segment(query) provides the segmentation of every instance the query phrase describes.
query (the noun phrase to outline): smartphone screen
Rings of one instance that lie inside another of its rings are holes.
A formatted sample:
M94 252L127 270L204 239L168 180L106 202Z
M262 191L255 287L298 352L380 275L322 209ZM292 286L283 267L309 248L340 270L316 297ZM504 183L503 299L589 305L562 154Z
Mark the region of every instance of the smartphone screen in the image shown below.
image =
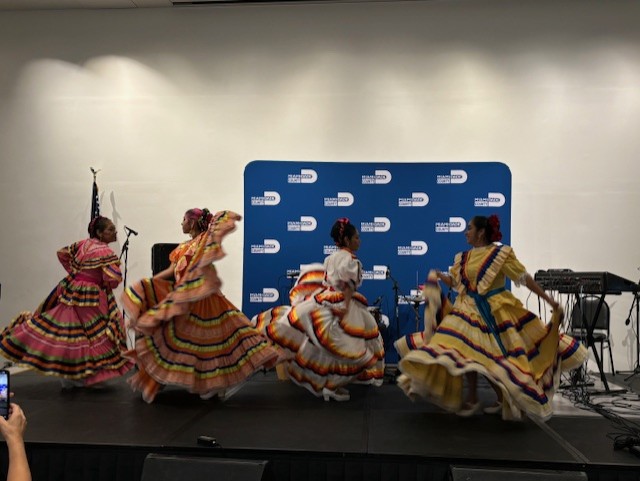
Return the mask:
M5 370L0 370L0 415L6 419L8 418L9 412L10 383L9 382L10 378L9 371Z

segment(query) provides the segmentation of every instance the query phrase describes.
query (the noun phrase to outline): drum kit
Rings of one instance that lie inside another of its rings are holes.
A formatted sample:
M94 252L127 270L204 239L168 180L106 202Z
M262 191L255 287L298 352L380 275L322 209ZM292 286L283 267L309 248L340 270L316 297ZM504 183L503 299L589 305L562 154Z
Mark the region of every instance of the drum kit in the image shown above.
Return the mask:
M421 304L424 304L425 300L420 291L418 294L408 296L404 296L405 301L411 305L413 309L415 318L416 332L420 331L419 330L419 323L420 321L419 308Z
M380 330L384 330L388 328L390 324L389 317L381 312L381 307L374 305L367 308L367 309L374 318Z
M411 306L414 312L416 329L416 333L419 329L420 315L419 313L420 305L425 303L425 301L421 293L409 295L401 295L397 298L395 303L396 307L396 323L397 321L397 308L398 304L407 304ZM380 330L388 329L390 325L390 320L388 316L382 313L381 308L378 304L378 302L375 302L370 306L367 309L374 318Z

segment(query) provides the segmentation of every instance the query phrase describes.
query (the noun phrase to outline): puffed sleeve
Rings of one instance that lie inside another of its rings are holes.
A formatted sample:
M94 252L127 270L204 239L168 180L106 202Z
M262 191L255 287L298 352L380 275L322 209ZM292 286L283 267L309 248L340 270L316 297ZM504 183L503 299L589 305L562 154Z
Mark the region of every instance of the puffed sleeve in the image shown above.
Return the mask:
M517 258L513 250L511 250L509 254L502 267L503 273L509 278L518 286L525 283L525 279L527 272L525 267Z
M122 275L120 265L121 265L120 261L113 251L108 247L105 246L104 250L100 251L100 256L98 260L101 269L103 285L112 289L118 286L122 280Z
M458 288L461 284L461 265L462 253L457 253L454 259L453 265L449 269L449 276L450 274L452 284L451 287L456 290L460 290Z
M117 287L122 281L122 275L120 267L120 263L121 262L117 261L106 265L102 267L102 276L103 284L113 289Z
M325 269L327 282L339 289L343 289L345 284L355 290L362 284L362 266L359 260L353 256L349 251L341 250L328 257L325 261Z
M74 270L72 266L72 261L78 249L78 243L74 243L69 246L63 247L57 251L57 256L59 261L67 272L71 274Z

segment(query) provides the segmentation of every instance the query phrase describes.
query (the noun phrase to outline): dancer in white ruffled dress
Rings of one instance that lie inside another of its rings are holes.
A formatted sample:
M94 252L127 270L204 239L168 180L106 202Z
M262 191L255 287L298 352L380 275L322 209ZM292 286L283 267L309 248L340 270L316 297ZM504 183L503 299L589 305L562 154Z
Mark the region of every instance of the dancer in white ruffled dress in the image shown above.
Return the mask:
M384 346L376 321L367 309L367 299L356 290L362 284L362 264L354 254L360 246L359 232L345 217L334 223L331 235L339 249L324 260L324 264L312 264L302 271L295 285L290 292L291 306L279 306L254 317L253 322L281 351L286 374L293 382L304 387L318 397L322 397L326 400L347 401L351 397L345 386L353 382L381 385L384 372Z

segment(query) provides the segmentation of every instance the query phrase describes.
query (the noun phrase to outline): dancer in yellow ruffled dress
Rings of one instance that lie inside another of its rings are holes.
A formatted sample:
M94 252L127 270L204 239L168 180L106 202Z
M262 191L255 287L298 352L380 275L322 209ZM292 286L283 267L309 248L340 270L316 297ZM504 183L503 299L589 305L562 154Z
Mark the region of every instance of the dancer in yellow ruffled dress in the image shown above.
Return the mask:
M397 341L395 345L401 356L399 385L409 397L420 396L449 411L468 417L483 410L477 396L477 374L483 375L488 380L498 395L496 404L483 408L486 413L502 413L503 419L520 419L526 414L546 420L552 415L551 401L559 382L559 372L579 367L587 358L587 350L574 339L559 332L563 314L559 304L536 283L516 257L510 246L494 244L502 239L498 217L494 215L489 217L477 216L470 221L465 237L473 249L457 254L448 275L435 270L430 273L424 293L429 305L425 317L425 332L411 335ZM553 310L551 321L546 325L535 315L527 310L513 294L504 288L507 277L518 285L522 284L546 301ZM455 289L458 295L452 307L442 295L438 280ZM468 381L467 397L463 402L463 377ZM442 321L436 326L437 313L442 314Z

